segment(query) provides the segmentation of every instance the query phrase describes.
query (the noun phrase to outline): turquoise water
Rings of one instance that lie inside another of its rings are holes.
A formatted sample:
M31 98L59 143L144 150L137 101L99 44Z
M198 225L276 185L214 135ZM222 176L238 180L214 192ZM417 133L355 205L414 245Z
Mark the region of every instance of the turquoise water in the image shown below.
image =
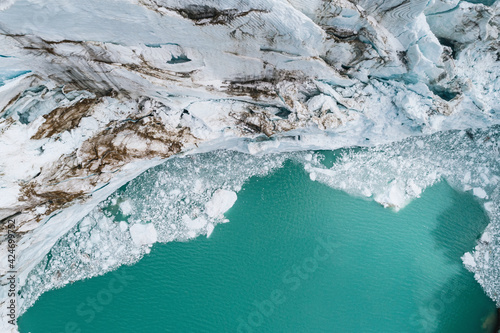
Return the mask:
M21 333L93 332L342 332L410 333L417 332L468 333L493 332L495 306L461 264L459 256L471 249L488 222L483 210L471 195L457 192L442 182L426 190L422 196L397 213L370 201L353 197L310 180L302 167L289 162L283 168L264 178L252 178L239 193L237 202L226 215L231 222L217 226L210 238L201 237L186 243L175 242L154 245L150 254L133 266L126 266L106 275L75 283L46 293L18 320Z

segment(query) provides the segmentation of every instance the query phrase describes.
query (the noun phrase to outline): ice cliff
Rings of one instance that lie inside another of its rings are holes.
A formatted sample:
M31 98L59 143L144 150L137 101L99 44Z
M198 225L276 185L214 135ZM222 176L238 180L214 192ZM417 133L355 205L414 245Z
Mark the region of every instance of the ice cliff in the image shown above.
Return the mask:
M17 255L20 286L26 285L28 276L57 242L100 203L123 184L174 155L229 149L252 154L386 144L414 136L427 136L443 131L490 127L500 122L500 1L414 0L254 0L111 0L107 1L41 0L2 0L0 4L0 220L1 254L6 253L5 220L14 219L19 237ZM7 259L0 257L0 275L5 277ZM1 331L10 331L3 312ZM5 284L0 291L0 303L7 298ZM150 242L151 238L135 238L141 244Z

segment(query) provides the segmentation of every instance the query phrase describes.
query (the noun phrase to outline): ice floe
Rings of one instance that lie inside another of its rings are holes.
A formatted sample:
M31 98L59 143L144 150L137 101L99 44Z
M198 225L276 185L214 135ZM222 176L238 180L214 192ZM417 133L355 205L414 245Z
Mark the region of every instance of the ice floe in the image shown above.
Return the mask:
M154 244L157 240L157 233L155 228L153 224L149 223L150 224L140 224L138 223L131 226L129 230L133 242L137 245L150 245Z
M206 212L208 216L213 217L217 217L221 215L227 211L233 206L237 199L237 195L235 192L222 189L215 191L211 198L205 205Z

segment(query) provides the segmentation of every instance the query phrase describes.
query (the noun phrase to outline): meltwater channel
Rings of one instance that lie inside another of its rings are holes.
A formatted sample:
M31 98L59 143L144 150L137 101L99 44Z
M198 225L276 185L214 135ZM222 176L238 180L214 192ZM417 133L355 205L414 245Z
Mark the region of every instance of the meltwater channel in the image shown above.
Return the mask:
M311 180L302 166L288 160L283 167L264 177L252 177L238 194L237 203L225 214L231 222L217 226L209 239L203 236L186 242L156 243L148 255L133 266L123 266L113 272L47 292L19 319L20 333L47 333L74 332L90 333L131 332L339 332L414 333L418 332L455 333L494 332L496 308L461 262L460 257L472 248L488 222L485 212L471 194L457 192L443 181L425 190L421 197L397 212L365 199L354 197ZM100 292L103 303L95 303Z

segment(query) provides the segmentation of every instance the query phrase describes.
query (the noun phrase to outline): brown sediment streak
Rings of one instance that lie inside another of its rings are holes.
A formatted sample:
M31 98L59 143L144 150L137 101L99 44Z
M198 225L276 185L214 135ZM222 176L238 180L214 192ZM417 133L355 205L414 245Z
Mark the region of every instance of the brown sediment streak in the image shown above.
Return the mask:
M159 4L154 0L141 0L140 4L149 9L164 15L164 11L176 12L183 17L192 21L197 25L217 25L228 24L237 18L246 16L252 13L269 13L269 10L261 9L250 9L245 11L241 11L237 8L225 9L220 9L206 5L191 4L181 8L164 6Z
M11 99L0 112L1 113L2 113L6 110L11 106L18 100L22 93L19 93Z
M110 181L121 167L136 160L143 160L155 158L167 158L181 151L185 143L196 143L196 139L192 136L188 128L167 129L155 115L147 115L136 119L132 118L120 121L114 121L108 124L106 129L85 141L80 148L70 154L62 156L57 163L53 166L41 171L39 175L21 187L21 195L19 199L19 209L26 214L24 223L34 220L39 221L45 216L79 201L85 201L98 184L104 184ZM46 211L42 214L35 213L35 207L45 207ZM89 100L78 107L82 110L95 101ZM53 131L47 127L40 136L49 134ZM80 112L75 112L75 118L79 117Z
M258 134L263 133L269 137L276 133L276 126L269 120L268 115L260 113L258 114L250 111L247 113L230 113L229 115L237 121L236 123L242 132L245 132L253 134Z
M97 99L85 99L78 102L74 105L70 107L63 107L57 108L48 114L43 116L45 118L45 122L39 127L37 133L30 138L36 140L51 137L54 135L77 127L81 119L88 114L93 106L97 104Z
M235 96L250 96L254 101L263 100L267 100L279 97L278 91L280 85L287 84L310 83L308 79L305 79L306 75L302 72L298 71L286 71L273 69L259 77L245 77L237 78L223 82L226 84L225 91L228 95ZM268 52L268 50L262 50L260 51Z

